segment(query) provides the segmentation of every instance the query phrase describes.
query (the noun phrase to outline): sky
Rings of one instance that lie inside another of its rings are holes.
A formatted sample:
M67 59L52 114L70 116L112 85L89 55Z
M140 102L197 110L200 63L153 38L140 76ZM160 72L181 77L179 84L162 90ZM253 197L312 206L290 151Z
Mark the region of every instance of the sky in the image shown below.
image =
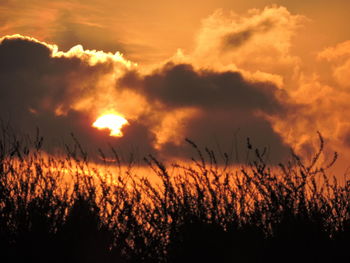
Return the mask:
M192 153L184 139L189 138L200 145L214 148L221 154L226 151L236 163L245 162L248 136L254 146L267 149L269 162L276 163L287 160L291 149L309 159L318 146L317 130L321 133L327 145L324 160L330 159L334 151L340 152L339 165L345 170L350 153L350 123L347 117L350 112L350 29L347 25L350 2L345 0L307 0L303 1L281 0L272 1L258 0L147 1L73 0L48 1L38 0L0 0L0 117L6 123L11 123L15 130L31 133L37 126L48 142L48 151L54 151L74 134L85 147L93 149L109 144L122 152L133 152L140 155L155 154L166 160L180 159ZM113 113L127 119L118 136L110 136L110 130L99 130L92 126L98 117Z

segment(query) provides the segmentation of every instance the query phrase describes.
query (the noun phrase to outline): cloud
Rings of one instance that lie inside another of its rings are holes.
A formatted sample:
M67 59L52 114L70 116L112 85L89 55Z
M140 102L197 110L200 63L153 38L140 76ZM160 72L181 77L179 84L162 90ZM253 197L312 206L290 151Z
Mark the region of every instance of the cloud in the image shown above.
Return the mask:
M271 125L263 115L284 115L288 109L279 101L284 92L271 83L247 80L238 72L231 71L221 72L210 70L197 70L192 65L169 63L147 74L140 72L135 64L124 59L120 53L113 54L92 50L85 50L79 44L66 52L59 51L57 46L39 41L33 38L16 35L1 38L0 47L0 77L2 81L0 110L2 119L11 121L17 129L27 132L39 127L46 138L64 144L72 131L90 150L109 143L122 152L138 152L140 156L144 154L157 152L160 156L172 158L182 158L188 148L183 139L188 136L202 145L211 145L213 135L217 137L216 143L224 145L228 142L220 139L231 137L240 128L243 136L250 136L257 142L257 146L270 146L275 149L276 154L271 157L271 161L277 161L287 153L288 149L278 134L274 132ZM123 129L124 136L120 138L109 137L109 131L100 131L90 126L98 115L113 109L127 118L130 124ZM47 149L52 151L58 144L53 145Z
M350 113L349 101L350 97L349 73L350 67L350 49L349 40L327 48L317 53L315 56L314 64L315 70L311 72L303 72L291 83L296 87L292 90L288 90L288 94L290 98L294 103L299 105L296 111L290 111L282 118L270 115L270 121L274 130L283 137L283 140L302 156L312 158L312 154L317 150L318 146L315 134L318 130L325 139L327 148L326 153L323 157L325 161L331 157L334 150L340 154L337 167L342 174L348 166L348 157L350 153L349 143L350 125L347 117Z
M273 29L274 23L269 20L265 20L258 23L257 25L246 28L241 30L241 31L229 33L223 37L223 48L227 50L228 49L235 48L239 47L243 45L254 37L254 35L261 33L265 33L272 29Z
M256 9L248 11L246 15L238 15L234 13L225 14L221 9L202 22L202 26L197 35L197 42L193 52L178 51L172 60L181 63L190 64L199 73L203 69L217 73L234 72L239 73L246 82L267 83L274 83L273 87L279 87L271 93L277 98L277 105L273 97L269 100L276 112L264 106L263 101L251 103L258 106L263 114L259 116L244 113L242 118L250 120L242 124L232 108L221 111L212 108L205 115L204 111L210 107L203 107L201 113L196 115L187 125L189 127L203 116L203 126L198 121L196 127L216 135L213 127L221 126L217 124L205 127L204 123L217 123L213 118L208 118L213 111L218 116L224 116L235 119L235 124L231 124L229 128L222 123L222 129L217 129L226 139L226 144L230 141L227 130L232 134L239 128L239 134L250 134L259 130L268 135L266 140L270 140L275 134L277 139L268 143L279 149L278 139L306 158L312 158L312 154L317 150L318 146L316 132L320 131L326 140L328 147L324 156L325 161L335 151L344 153L340 160L340 166L347 166L345 157L349 155L348 138L350 124L346 117L349 113L349 91L350 47L349 40L330 47L320 52L308 52L308 57L298 57L293 46L293 38L300 42L296 37L298 30L309 20L303 16L293 14L284 7L271 6L260 10ZM201 134L193 132L196 128L188 128L188 134ZM251 106L248 99L243 95L247 107ZM258 123L266 121L266 130ZM251 122L257 130L247 128ZM282 110L274 106L282 104ZM200 102L195 100L197 107ZM255 133L252 137L260 136ZM223 98L223 102L230 97ZM211 96L216 99L216 94Z
M325 61L332 64L332 74L328 74L335 80L337 85L343 89L350 89L350 77L348 73L350 69L350 41L346 41L336 45L333 47L329 47L318 53L318 59L321 61Z
M153 123L152 126L166 128L171 131L180 129L180 134L173 134L173 138L164 134L162 130L154 130L156 137L163 142L158 148L171 156L175 152L180 152L179 147L183 145L179 142L178 137L189 137L203 145L212 145L214 135L217 142L227 146L227 139L232 141L235 132L240 129L242 136L252 137L259 146L269 146L274 149L275 153L272 158L275 161L286 156L288 149L278 134L274 132L270 123L264 118L264 114L279 116L285 115L289 109L287 105L282 103L279 98L287 95L273 84L268 82L254 82L247 80L238 72L229 71L225 72L217 72L210 70L195 70L190 64L176 64L168 63L163 67L147 75L142 76L134 72L128 73L118 81L118 87L122 89L129 89L140 93L147 98L149 104L154 106L150 113L157 116L156 120L162 121L169 115L174 119L179 119L169 124L159 123ZM245 151L246 145L242 143L239 147L240 151ZM175 114L181 110L187 111L187 115ZM222 136L225 140L218 139ZM167 139L163 140L165 135Z
M349 104L350 96L349 82L350 56L349 40L325 49L315 56L315 71L303 71L303 61L292 52L292 39L305 18L291 13L285 8L273 6L260 10L251 10L245 15L228 14L218 11L204 21L197 37L196 47L187 53L180 50L171 58L152 65L140 66L124 58L122 54L85 49L80 44L62 52L58 46L20 35L7 36L0 39L0 77L1 81L0 96L0 117L13 123L18 130L26 132L34 131L37 126L48 140L47 150L53 152L57 146L71 141L70 135L71 131L91 153L98 148L110 144L126 156L131 152L141 158L149 152L167 160L174 160L193 156L193 150L183 140L188 137L202 146L208 146L221 152L228 152L236 162L244 162L246 158L246 140L248 136L255 147L266 148L268 157L271 163L280 162L289 156L289 146L307 158L317 147L315 132L320 131L330 144L329 149L349 153L350 125L346 117L350 112ZM120 138L110 137L108 130L100 131L91 126L98 116L111 112L120 113L130 123L122 129L124 136ZM73 17L68 17L67 24L73 23Z
M291 53L292 41L298 30L307 20L304 16L293 14L284 7L274 6L270 6L263 9L251 9L245 14L241 15L231 12L227 14L222 10L218 10L213 14L202 21L202 25L196 37L196 46L193 52L189 55L194 64L204 67L223 69L238 69L241 71L246 71L252 74L258 72L281 75L288 81L299 67L300 60Z
M163 46L154 39L152 50L147 51L140 46L132 46L118 40L119 34L108 33L115 24L112 18L101 15L101 9L91 8L101 4L93 1L94 5L85 4L80 1L57 1L32 10L33 2L24 4L21 10L19 1L7 1L6 6L0 8L0 28L2 32L19 31L54 43L65 44L59 47L33 38L16 35L0 38L0 119L11 121L18 130L25 132L35 131L37 125L47 139L47 150L54 151L56 146L71 140L70 133L74 133L84 146L96 152L96 148L109 144L125 154L136 152L140 158L147 153L156 153L169 160L192 155L192 151L183 140L188 137L200 145L231 152L235 161L242 162L246 157L246 137L250 137L253 144L261 148L268 146L270 161L276 163L289 154L289 146L307 158L317 147L316 132L320 130L328 145L327 151L335 150L349 155L350 122L348 122L350 93L350 42L346 41L314 53L307 51L307 57L297 57L293 41L303 42L296 38L299 29L308 20L303 16L293 14L284 7L270 6L263 9L253 9L244 14L226 13L220 9L203 21L196 37L193 49L178 50L174 56L151 65L138 65L125 59L122 54L95 50L113 50L117 48L131 52L134 57L144 58L151 53L153 62L159 58L155 51ZM90 126L98 116L112 110L124 116L131 124L123 128L124 137L119 138L110 137L108 131L100 131ZM138 40L136 33L128 39ZM148 33L145 24L144 36ZM78 45L70 48L73 42ZM78 13L71 12L78 9Z
M112 109L118 112L116 105L120 99L116 97L113 85L115 78L135 65L124 59L119 52L114 54L91 50L84 50L81 46L77 46L66 52L59 51L57 46L48 44L29 37L17 35L0 38L0 77L1 81L0 98L1 120L10 122L17 130L31 133L37 126L49 141L48 147L52 149L58 145L49 145L54 141L60 141L62 147L64 140L68 140L71 132L82 140L82 144L95 149L99 146L104 146L108 140L113 143L117 142L121 145L127 145L123 140L134 141L128 145L135 144L143 145L144 141L137 138L153 137L136 120L130 120L131 127L127 128L129 134L122 140L114 140L108 136L108 133L100 132L90 126L96 118L105 111ZM124 111L119 111L120 114L127 114L132 116L133 110L126 107ZM146 151L150 151L150 143L146 141Z
M318 58L321 59L325 59L329 61L342 57L346 55L350 55L350 41L347 41L340 43L333 47L329 47L320 52L319 51Z
M89 94L93 94L99 86L100 78L112 72L116 63L113 58L91 55L99 52L82 51L79 45L66 53L58 52L56 46L51 45L28 38L17 36L13 37L6 37L1 40L0 51L2 59L0 63L0 73L2 77L2 97L4 101L1 107L9 108L12 103L16 104L18 110L25 111L39 112L45 110L63 114L72 108L85 96ZM121 62L119 67L125 67Z
M148 97L153 104L158 99L165 105L170 108L175 107L189 107L218 108L229 108L246 110L251 111L260 109L269 112L274 112L281 111L282 107L275 98L275 94L278 90L272 83L256 83L245 80L242 75L238 72L229 71L225 72L204 71L196 71L190 64L167 64L161 69L150 75L145 76L141 81L140 78L131 80L129 75L125 77L122 83L127 85L129 80L133 84L138 85L137 89Z

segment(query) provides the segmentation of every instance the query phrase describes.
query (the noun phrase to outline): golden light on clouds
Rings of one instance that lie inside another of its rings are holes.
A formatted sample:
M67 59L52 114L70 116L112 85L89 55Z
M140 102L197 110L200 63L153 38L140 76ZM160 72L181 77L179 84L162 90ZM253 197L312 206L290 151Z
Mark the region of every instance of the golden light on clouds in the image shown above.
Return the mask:
M92 125L94 127L100 130L102 129L106 129L110 130L110 136L118 137L122 137L123 135L122 131L121 130L124 126L128 124L128 122L125 118L120 115L119 115L111 113L100 116L97 119Z
M82 136L88 143L97 138L99 144L109 137L107 132L97 132L90 127L109 130L119 149L144 144L144 153L160 152L166 156L183 152L185 138L190 138L202 145L208 145L216 138L223 145L231 145L235 135L243 142L240 150L245 151L244 137L248 137L261 146L269 146L280 157L291 148L299 152L312 152L315 148L312 142L319 130L327 140L330 151L344 152L344 156L350 156L350 124L348 120L350 92L350 42L346 27L337 24L324 26L331 9L340 9L334 6L315 5L302 2L277 0L275 5L270 5L267 0L236 1L234 5L226 1L204 1L200 7L193 2L179 5L158 1L146 4L150 12L144 12L145 5L139 1L120 4L104 0L102 5L94 1L74 1L75 11L71 13L63 0L60 5L44 4L47 15L44 28L31 18L34 14L28 3L22 10L23 17L15 16L14 11L17 4L0 10L0 15L8 15L0 27L7 36L0 37L0 76L3 81L0 105L1 112L11 112L16 118L47 127L49 135L57 135L68 130ZM190 17L182 17L184 9L189 10ZM115 12L122 11L124 15L119 17ZM23 124L23 130L27 130L27 124ZM129 125L123 134L124 125ZM333 23L341 23L341 18Z

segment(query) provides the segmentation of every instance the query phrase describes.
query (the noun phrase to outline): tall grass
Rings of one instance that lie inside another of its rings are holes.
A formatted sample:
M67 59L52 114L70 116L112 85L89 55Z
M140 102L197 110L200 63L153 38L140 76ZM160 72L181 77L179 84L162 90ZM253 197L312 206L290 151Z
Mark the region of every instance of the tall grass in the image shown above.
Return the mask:
M87 155L78 143L72 148L67 147L65 156L49 156L42 150L43 138L38 134L33 138L18 138L8 130L3 130L0 142L0 262L204 262L350 262L346 249L350 241L350 181L341 184L326 173L336 160L336 154L330 164L321 164L320 159L324 145L321 135L319 150L311 161L306 162L295 153L291 153L290 161L273 168L267 164L262 153L248 144L248 150L256 156L250 163L239 168L230 166L228 156L224 155L223 160L218 161L215 153L209 149L202 149L188 139L189 147L193 147L196 156L190 164L165 165L152 156L145 157L145 163L149 168L149 174L139 174L129 166L125 170L114 150L115 169L102 168L88 161ZM101 159L108 158L101 151Z

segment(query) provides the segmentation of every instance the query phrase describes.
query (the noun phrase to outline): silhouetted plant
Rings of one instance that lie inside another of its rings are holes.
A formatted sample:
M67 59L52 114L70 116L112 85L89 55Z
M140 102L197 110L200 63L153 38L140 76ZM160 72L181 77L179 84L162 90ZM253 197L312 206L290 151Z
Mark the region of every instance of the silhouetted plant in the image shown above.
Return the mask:
M192 141L187 140L198 156L189 163L166 166L151 155L144 159L152 172L152 178L143 174L132 173L130 165L123 167L116 152L112 151L118 169L110 170L96 166L88 161L88 156L75 138L76 147L67 147L67 156L51 156L41 150L43 139L38 132L35 138L15 136L9 129L3 129L0 141L0 248L1 262L187 262L321 262L327 260L347 261L346 248L350 241L350 183L340 184L326 173L336 160L336 153L330 163L322 165L320 161L325 143L319 134L320 146L313 159L307 162L292 151L290 162L276 166L267 165L264 152L254 148L248 139L248 154L253 160L242 166L231 166L227 153L222 155L223 160L219 160L213 151L207 148L203 150ZM109 158L100 150L101 159Z

